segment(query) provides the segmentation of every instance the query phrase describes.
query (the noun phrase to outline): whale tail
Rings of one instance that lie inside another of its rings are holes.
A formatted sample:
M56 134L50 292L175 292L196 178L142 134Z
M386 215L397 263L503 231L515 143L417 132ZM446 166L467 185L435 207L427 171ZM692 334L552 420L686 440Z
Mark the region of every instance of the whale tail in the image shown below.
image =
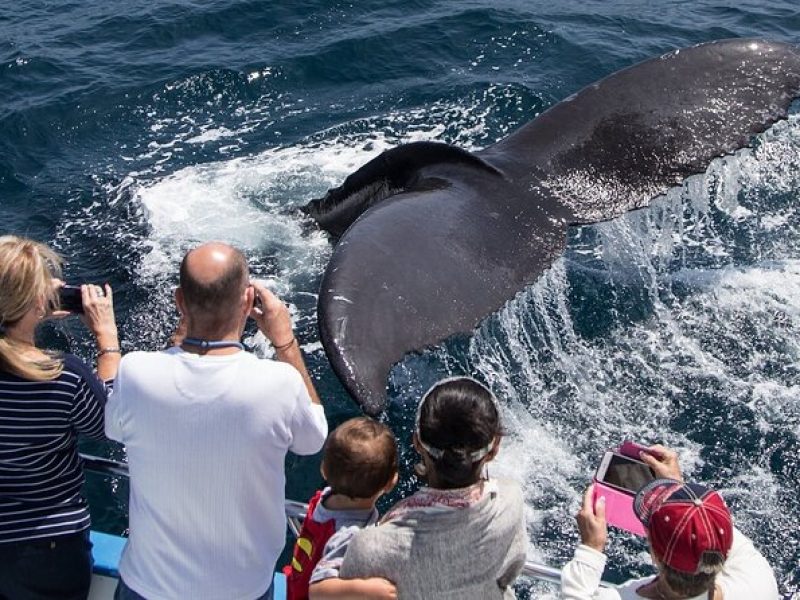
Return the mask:
M457 333L469 333L484 319L543 273L564 250L566 226L607 220L644 206L690 175L702 172L712 159L746 146L754 136L785 116L793 99L800 95L800 55L796 46L757 40L728 40L676 51L617 72L558 104L495 145L474 154L442 144L423 141L387 151L348 177L343 185L307 207L308 214L339 239L323 279L319 299L319 324L322 341L336 373L364 411L375 415L386 406L386 378L391 366L407 353L423 349Z
M475 168L500 175L494 167L465 150L438 142L421 141L407 144L384 152L347 177L341 186L329 190L324 197L310 201L301 210L315 220L320 227L338 239L355 220L368 209L385 199L408 190L424 187L422 171L427 167L448 163L469 165Z

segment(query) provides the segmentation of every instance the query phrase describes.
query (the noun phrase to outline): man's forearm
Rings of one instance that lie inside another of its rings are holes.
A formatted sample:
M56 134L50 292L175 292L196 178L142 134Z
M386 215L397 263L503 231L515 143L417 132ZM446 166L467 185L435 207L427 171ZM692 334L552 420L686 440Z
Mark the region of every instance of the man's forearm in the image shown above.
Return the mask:
M322 404L316 391L307 369L303 355L299 345L299 341L295 338L293 342L287 346L276 349L275 355L277 360L291 365L300 373L312 402L316 404Z

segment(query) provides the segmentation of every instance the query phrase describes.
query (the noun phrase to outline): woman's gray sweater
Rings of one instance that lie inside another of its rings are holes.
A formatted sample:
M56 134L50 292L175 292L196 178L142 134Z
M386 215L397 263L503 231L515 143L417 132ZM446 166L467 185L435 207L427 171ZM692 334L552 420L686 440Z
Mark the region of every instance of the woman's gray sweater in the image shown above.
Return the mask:
M434 513L419 511L404 513L387 523L359 531L349 545L340 573L341 578L383 577L396 584L400 600L439 600L446 599L473 600L515 598L510 586L522 569L526 558L527 539L524 521L522 493L517 483L497 478L496 492L486 492L483 498L470 507Z

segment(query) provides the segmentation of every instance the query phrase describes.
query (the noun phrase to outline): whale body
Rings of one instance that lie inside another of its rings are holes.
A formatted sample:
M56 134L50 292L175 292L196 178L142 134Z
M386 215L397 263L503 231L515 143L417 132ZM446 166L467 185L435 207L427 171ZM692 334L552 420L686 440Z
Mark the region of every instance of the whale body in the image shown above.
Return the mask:
M319 335L335 373L364 412L375 416L385 408L389 369L407 354L439 343L452 335L471 333L479 323L532 283L559 257L565 247L567 226L601 222L645 206L690 175L704 172L711 160L744 147L776 121L785 118L792 100L800 94L800 49L794 45L751 39L714 42L677 50L614 73L553 106L499 142L474 154L439 142L414 142L385 152L349 176L341 185L302 209L337 241L321 284L318 306Z

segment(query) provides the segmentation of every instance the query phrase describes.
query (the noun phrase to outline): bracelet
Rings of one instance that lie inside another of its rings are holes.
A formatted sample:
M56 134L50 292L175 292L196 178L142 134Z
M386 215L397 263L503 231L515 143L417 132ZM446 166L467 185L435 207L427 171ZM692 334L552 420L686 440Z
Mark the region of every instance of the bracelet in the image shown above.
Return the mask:
M277 352L277 351L281 351L287 349L298 340L293 336L291 340L288 342L282 345L273 345L274 350Z
M117 353L121 354L121 349L118 347L106 347L98 350L97 356L98 358L106 354L113 353Z

